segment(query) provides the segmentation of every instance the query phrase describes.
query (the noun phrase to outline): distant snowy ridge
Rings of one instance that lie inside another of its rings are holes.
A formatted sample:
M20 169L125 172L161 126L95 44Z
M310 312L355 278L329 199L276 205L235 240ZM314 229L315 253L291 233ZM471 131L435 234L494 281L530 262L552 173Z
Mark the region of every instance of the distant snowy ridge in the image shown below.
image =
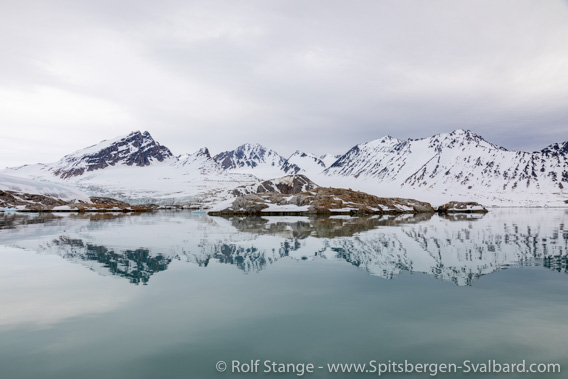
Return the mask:
M268 179L281 176L288 174L295 174L302 170L300 167L290 163L283 157L274 151L266 148L258 143L250 144L246 143L233 150L220 153L212 158L226 170L234 170L238 172L244 172L253 174L262 179Z
M203 175L218 173L223 171L222 167L216 163L210 155L208 148L200 148L197 152L190 154L186 154L178 156L176 162L172 165L183 170L183 168L194 167Z
M294 165L301 168L302 172L309 176L312 176L320 174L326 168L326 164L318 157L313 154L306 153L298 150L290 156L287 160L288 165Z
M326 168L329 167L338 160L341 156L342 155L331 154L327 153L329 154L326 154L319 156L319 158L324 164Z

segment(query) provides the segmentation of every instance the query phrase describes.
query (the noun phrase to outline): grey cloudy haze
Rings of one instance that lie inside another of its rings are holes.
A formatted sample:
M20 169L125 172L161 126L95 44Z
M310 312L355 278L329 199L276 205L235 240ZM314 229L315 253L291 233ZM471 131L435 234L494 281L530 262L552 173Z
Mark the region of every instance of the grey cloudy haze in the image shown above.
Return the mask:
M532 151L568 139L568 2L559 0L383 1L214 1L25 1L1 2L0 8L0 167L37 162L52 162L71 151L136 130L146 130L176 154L192 152L206 145L214 154L246 142L258 142L287 156L297 149L317 153L342 153L355 144L390 135L400 138L418 138L459 128L469 129L506 148Z

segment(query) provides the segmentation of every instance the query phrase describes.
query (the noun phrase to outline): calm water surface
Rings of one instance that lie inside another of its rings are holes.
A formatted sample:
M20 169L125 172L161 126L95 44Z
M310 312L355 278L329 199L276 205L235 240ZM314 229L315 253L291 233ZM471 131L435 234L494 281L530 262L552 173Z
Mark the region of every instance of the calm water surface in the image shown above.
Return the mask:
M310 363L325 367L303 377L377 377L376 373L328 374L327 363L405 362L420 363L483 363L490 359L503 363L559 363L564 372L557 374L441 374L437 377L564 378L568 369L568 280L566 260L568 245L568 213L560 209L499 209L481 217L408 216L391 218L213 218L181 211L136 215L0 215L0 378L171 378L298 377L295 373L275 374L254 373L242 374L216 372L216 362L268 360L281 363ZM382 375L391 378L429 378L429 374L395 374Z

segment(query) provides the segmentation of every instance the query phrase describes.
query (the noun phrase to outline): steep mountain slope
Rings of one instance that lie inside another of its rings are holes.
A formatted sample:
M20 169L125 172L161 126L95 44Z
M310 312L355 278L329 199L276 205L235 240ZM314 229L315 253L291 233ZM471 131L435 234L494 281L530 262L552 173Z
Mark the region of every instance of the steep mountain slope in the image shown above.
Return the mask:
M330 154L329 153L320 156L319 159L324 163L325 167L329 167L330 166L338 160L341 156L342 155Z
M243 173L247 173L252 174L262 179L268 179L282 176L286 174L295 174L299 172L300 168L293 164L288 164L285 158L274 151L266 148L259 144L247 144L242 145L231 151L227 151L217 154L213 159L220 164L223 169Z
M421 200L430 193L441 197L453 196L476 199L483 198L498 202L519 200L525 202L545 194L554 195L559 199L564 199L564 190L568 183L568 156L562 152L562 147L552 147L536 153L509 151L486 141L481 137L469 131L457 130L450 133L444 133L427 138L402 141L389 136L354 147L323 172L328 177L344 177L361 179L350 183L355 187L368 189L374 185L374 192L386 189L408 193L421 193Z

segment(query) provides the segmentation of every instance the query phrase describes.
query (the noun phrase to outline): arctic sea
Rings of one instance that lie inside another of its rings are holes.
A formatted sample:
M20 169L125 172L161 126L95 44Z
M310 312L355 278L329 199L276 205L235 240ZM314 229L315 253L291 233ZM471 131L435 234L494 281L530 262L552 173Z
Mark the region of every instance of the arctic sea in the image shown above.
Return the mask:
M567 209L493 209L487 215L430 215L359 218L342 217L322 218L293 217L219 218L182 211L138 214L0 214L0 378L185 378L276 377L341 378L378 377L377 365L393 368L381 377L421 378L440 377L564 378L568 369L568 277L567 272L568 213ZM524 362L526 369L550 371L560 366L561 373L473 373L474 368L481 370L493 361L501 368ZM331 373L331 364L365 364L362 373ZM415 368L411 373L399 373L395 364L406 363ZM456 372L443 373L444 364L460 367ZM266 361L274 370L285 369L286 373L267 372ZM421 373L416 367L431 365Z

